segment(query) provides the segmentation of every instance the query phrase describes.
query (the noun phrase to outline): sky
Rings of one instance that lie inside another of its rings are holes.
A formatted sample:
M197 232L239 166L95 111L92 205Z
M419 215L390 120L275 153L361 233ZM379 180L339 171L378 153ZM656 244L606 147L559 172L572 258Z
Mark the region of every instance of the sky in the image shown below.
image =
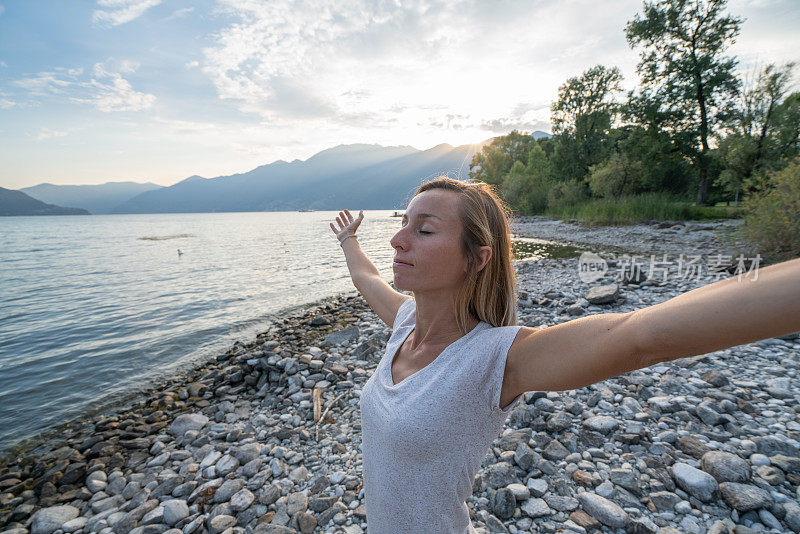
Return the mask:
M151 182L167 186L195 174L208 177L244 172L277 160L304 160L323 149L342 144L410 145L423 151L444 142L455 146L474 143L515 130L550 131L549 110L561 84L597 64L620 67L626 90L638 85L639 50L629 48L624 36L625 23L642 10L642 0L441 0L196 0L36 0L0 0L0 187L16 189L46 182L56 184L97 184L113 181ZM745 19L739 36L727 53L738 57L741 73L750 73L760 65L800 60L800 2L796 0L730 0L727 12Z

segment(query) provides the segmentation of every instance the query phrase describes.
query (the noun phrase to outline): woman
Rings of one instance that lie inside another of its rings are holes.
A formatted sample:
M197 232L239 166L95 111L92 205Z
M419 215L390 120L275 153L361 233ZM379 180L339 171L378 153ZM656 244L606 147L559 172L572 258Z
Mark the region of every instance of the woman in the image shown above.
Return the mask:
M465 500L472 492L472 483L492 443L504 426L506 417L526 391L558 391L574 389L656 363L714 351L800 330L800 258L761 269L756 282L738 283L735 277L701 287L659 304L629 312L594 314L540 330L516 324L516 291L506 207L489 185L439 177L418 187L390 244L396 250L393 267L395 288L412 292L413 298L400 293L387 284L359 246L355 233L363 218L363 209L356 219L345 209L331 226L341 243L353 283L374 311L393 331L382 359L361 394L363 467L367 523L369 534L438 532L473 533Z

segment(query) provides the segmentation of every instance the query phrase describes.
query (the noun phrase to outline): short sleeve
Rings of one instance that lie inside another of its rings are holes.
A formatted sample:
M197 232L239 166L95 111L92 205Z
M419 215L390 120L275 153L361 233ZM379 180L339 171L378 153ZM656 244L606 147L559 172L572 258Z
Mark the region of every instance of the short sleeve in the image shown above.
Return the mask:
M500 400L506 363L509 350L522 326L522 325L498 327L494 329L497 333L497 337L494 341L494 345L487 375L488 383L488 395L490 402L490 408L493 413L510 413L522 396L521 394L514 398L510 404L504 410L500 408Z
M413 313L414 303L414 298L409 298L403 302L398 309L393 323L392 330L396 330L399 325L407 318L410 313Z

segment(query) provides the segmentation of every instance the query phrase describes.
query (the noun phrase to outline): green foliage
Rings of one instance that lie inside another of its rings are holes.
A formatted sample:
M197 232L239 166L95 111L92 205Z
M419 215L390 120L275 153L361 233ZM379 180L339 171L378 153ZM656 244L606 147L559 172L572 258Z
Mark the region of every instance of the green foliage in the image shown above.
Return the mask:
M756 143L754 138L737 133L733 133L719 141L716 157L725 167L713 184L720 187L737 202L741 198L745 188L745 178L752 173L756 150Z
M622 76L618 67L607 68L602 65L597 65L585 71L580 77L572 77L559 87L557 100L551 107L551 118L554 134L569 133L574 133L582 127L586 129L594 129L593 123L609 122L604 118L612 116L616 113L617 105L613 100L614 93L621 90Z
M530 150L537 142L532 136L514 130L507 135L495 137L489 144L483 146L481 151L475 154L471 163L469 176L486 183L494 185L501 185L506 175L516 161L525 161Z
M769 174L767 181L746 198L745 222L742 228L742 233L746 239L757 246L758 251L766 260L780 262L800 256L800 158L796 158L781 170Z
M738 212L729 209L697 206L690 203L678 201L675 196L664 192L649 192L636 195L632 195L615 198L594 199L570 205L563 205L547 209L547 215L567 220L576 219L586 226L605 225L621 225L634 224L650 220L707 220L731 217L736 217Z
M597 65L563 83L551 107L554 136L538 140L517 131L495 138L474 156L470 172L471 177L500 186L502 194L517 213L570 213L572 217L611 221L635 218L695 218L735 216L742 210L704 210L704 203L735 201L766 185L774 173L800 154L800 93L787 94L794 63L763 68L753 82L741 83L733 73L738 61L723 54L740 30L740 18L722 14L727 0L644 0L643 11L626 24L625 34L630 46L642 48L638 69L643 84L628 93L625 103L614 100L621 89L622 77L618 68ZM697 205L690 210L691 197Z
M611 157L599 164L592 166L587 181L593 194L599 197L618 197L643 192L646 188L646 171L641 161L629 158L626 154L614 153Z
M617 151L624 155L628 160L641 162L643 173L639 190L644 191L664 191L683 196L689 194L690 188L694 186L695 176L688 159L681 151L680 146L669 133L656 127L645 127L638 125L628 125L612 131L613 142Z
M738 18L720 15L726 0L656 0L652 2L645 1L642 16L636 15L626 26L626 38L631 47L642 46L641 60L637 67L643 85L668 106L675 128L686 133L694 146L699 176L698 204L705 203L708 169L707 153L709 149L708 138L715 130L731 98L737 96L740 83L734 74L737 60L723 56L723 50L737 37L742 20Z
M515 162L508 175L503 181L502 192L504 198L512 208L522 215L530 215L543 213L547 206L549 190L555 185L552 176L552 166L543 149L538 144L529 151L526 166L520 161Z
M548 208L558 208L579 203L589 198L588 188L582 180L569 180L556 185L549 190L548 197Z
M552 158L562 180L581 180L588 172L590 166L603 160L608 155L608 136L612 123L619 111L619 105L613 101L614 94L621 91L622 76L618 67L607 68L602 65L596 65L577 77L570 78L559 87L558 98L551 108L551 119L555 136L555 145Z
M800 92L794 92L786 97L781 104L776 107L775 116L775 126L774 130L777 146L777 152L782 159L787 160L792 159L800 154Z
M785 152L778 128L786 123L785 114L792 106L780 106L791 79L791 72L794 67L792 62L779 69L773 64L767 65L758 75L755 82L747 84L736 104L728 110L726 124L729 134L718 141L717 159L725 168L717 180L726 190L737 195L755 184L760 183L766 172L778 169L785 165L783 158L797 155Z

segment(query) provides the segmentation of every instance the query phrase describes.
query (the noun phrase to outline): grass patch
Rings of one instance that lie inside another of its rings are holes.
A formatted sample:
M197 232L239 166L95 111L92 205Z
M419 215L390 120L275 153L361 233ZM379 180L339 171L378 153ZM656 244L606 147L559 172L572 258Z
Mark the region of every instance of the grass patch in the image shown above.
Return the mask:
M545 215L565 219L577 219L583 226L617 225L629 225L651 220L694 220L698 221L742 217L743 207L697 206L691 201L680 200L667 193L651 192L606 199L592 199L575 204L548 208Z

